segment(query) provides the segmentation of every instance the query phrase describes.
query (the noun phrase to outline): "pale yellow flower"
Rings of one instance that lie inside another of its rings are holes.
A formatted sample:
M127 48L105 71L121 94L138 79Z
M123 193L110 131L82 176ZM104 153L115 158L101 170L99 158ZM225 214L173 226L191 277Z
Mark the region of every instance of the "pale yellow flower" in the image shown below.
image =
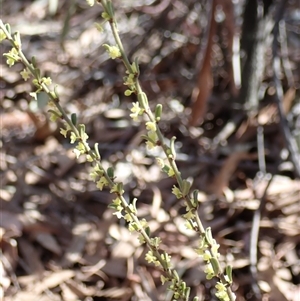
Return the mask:
M24 80L25 81L30 78L30 74L26 68L24 70L20 72L20 74Z

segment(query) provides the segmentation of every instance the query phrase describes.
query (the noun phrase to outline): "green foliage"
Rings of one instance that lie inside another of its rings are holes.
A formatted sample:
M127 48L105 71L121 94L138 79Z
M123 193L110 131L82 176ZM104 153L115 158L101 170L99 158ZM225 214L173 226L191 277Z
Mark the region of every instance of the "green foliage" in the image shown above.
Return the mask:
M120 219L125 219L131 232L138 232L138 238L141 244L146 244L149 249L145 257L146 261L162 269L161 283L169 283L168 289L173 292L173 300L188 300L190 295L190 289L180 277L172 265L171 256L160 249L161 238L150 236L151 230L146 220L138 218L136 205L137 199L133 199L129 204L125 199L123 185L115 180L113 167L109 167L106 171L103 167L97 144L90 148L88 141L89 137L83 124L77 124L77 114L68 115L61 106L59 96L49 77L42 77L33 57L30 63L22 52L21 41L19 33L11 34L10 26L0 21L0 40L8 39L12 46L11 50L4 54L10 67L19 62L23 63L24 69L20 73L25 82L31 78L36 90L30 94L36 101L40 92L47 93L49 100L48 104L51 121L61 120L64 125L59 132L66 138L70 139L70 143L75 145L73 151L77 158L84 156L86 160L92 164L93 168L89 175L100 191L107 186L115 196L109 207L115 210L114 214ZM125 52L118 33L112 2L108 0L102 0L103 13L102 14L103 22L95 25L100 32L104 23L109 22L116 45L103 45L111 59L121 58L126 68L126 74L124 78L124 84L127 88L125 95L135 94L138 100L132 104L130 116L134 121L139 122L147 118L145 125L147 132L143 137L149 150L161 146L166 158L157 157L156 160L162 171L177 181L177 185L173 185L172 192L178 199L183 199L186 207L186 212L183 216L186 220L187 227L199 233L199 244L195 251L206 263L205 271L207 280L217 276L218 280L216 287L216 296L221 300L235 300L235 296L232 292L230 286L232 282L232 272L230 266L226 267L225 275L219 263L219 245L213 238L210 227L205 230L197 212L198 204L198 191L190 192L191 182L182 178L175 161L176 157L175 143L176 137L174 137L167 143L159 127L159 122L162 117L162 104L157 104L154 114L150 109L147 96L143 91L139 82L139 66L137 60L131 63ZM94 5L96 1L87 1L90 6ZM193 300L197 300L196 296Z

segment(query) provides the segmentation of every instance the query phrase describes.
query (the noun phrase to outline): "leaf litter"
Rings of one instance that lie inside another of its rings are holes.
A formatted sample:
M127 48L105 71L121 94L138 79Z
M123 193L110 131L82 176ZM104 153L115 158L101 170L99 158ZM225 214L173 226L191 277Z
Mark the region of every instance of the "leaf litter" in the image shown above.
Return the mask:
M107 207L112 198L108 191L99 192L88 177L88 164L75 161L70 144L59 135L59 125L49 124L45 110L33 109L28 94L31 85L22 83L18 76L18 67L9 69L2 64L4 75L1 106L1 206L0 229L1 236L0 297L7 301L48 300L169 300L165 287L160 285L160 271L144 261L145 247L139 245L136 236L128 231L124 222L118 220ZM259 226L257 280L250 272L250 239L253 215L258 209L266 187L263 181L256 182L255 175L259 170L256 148L256 130L254 121L245 119L241 126L225 137L226 147L214 147L214 141L229 118L215 103L220 96L216 93L208 103L202 131L188 131L186 127L190 112L186 99L191 96L195 81L191 81L188 74L196 72L194 63L196 44L184 42L174 35L171 39L159 41L160 32L167 28L171 32L182 30L193 32L191 23L184 23L183 30L175 20L183 20L180 8L165 1L159 16L143 19L143 0L125 7L129 13L126 18L121 10L116 12L124 24L130 21L131 30L123 30L125 47L132 53L144 53L141 59L144 72L141 81L151 100L161 102L166 109L161 127L167 137L178 136L178 164L183 174L193 177L193 187L201 190L200 214L206 226L211 226L215 237L221 245L222 261L232 264L234 271L234 288L239 300L256 300L252 290L252 282L257 282L265 300L281 300L298 301L300 294L300 210L300 181L294 177L289 164L279 166L278 162L289 163L278 125L278 114L273 105L263 105L258 114L259 122L266 127L266 169L274 176L266 191L265 205ZM111 162L117 170L118 178L124 181L128 199L138 198L139 216L146 218L151 226L153 236L158 235L163 239L162 248L172 255L173 264L200 300L214 300L213 283L205 279L202 269L203 264L196 256L193 250L197 243L197 236L183 228L182 205L170 192L175 181L162 175L139 137L144 128L129 121L128 114L131 101L123 97L122 68L108 60L100 46L108 37L98 36L89 21L95 18L97 10L87 12L84 1L79 1L70 21L69 31L64 39L65 51L57 45L67 9L67 1L60 1L60 8L51 20L46 7L40 3L38 15L33 2L2 4L6 15L5 21L21 31L25 53L30 57L36 54L40 69L50 73L53 80L59 84L64 107L71 112L76 111L86 126L92 143L98 142L104 163ZM286 90L284 101L287 115L293 108L295 91L291 88ZM180 114L167 104L173 101L180 102L184 109ZM145 30L149 36L155 43L144 43ZM169 19L168 25L161 23L164 17ZM237 148L239 144L244 147L242 151ZM175 59L180 66L173 65Z

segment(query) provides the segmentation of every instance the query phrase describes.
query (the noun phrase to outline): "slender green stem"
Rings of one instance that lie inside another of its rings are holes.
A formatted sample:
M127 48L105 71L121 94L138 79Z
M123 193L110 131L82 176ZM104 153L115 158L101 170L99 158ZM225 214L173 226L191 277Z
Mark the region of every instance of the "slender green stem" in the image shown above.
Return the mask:
M151 240L149 236L146 232L136 214L132 211L128 204L123 195L117 194L121 201L124 209L131 217L133 221L134 221L138 228L138 232L143 236L147 245L161 265L166 273L167 277L173 278L172 269L167 266L165 261L162 257L163 252L162 254L158 249L152 245ZM75 125L74 125L62 107L59 102L59 98L54 96L55 94L48 87L45 83L41 82L40 81L39 85L41 89L46 93L53 102L58 110L61 114L62 118L76 135L77 137L81 137L79 131ZM4 32L7 38L18 52L21 61L28 70L36 80L40 80L36 76L35 67L28 61L21 48L15 41L10 34L6 29L1 19L0 22L0 27ZM93 158L95 163L99 166L103 173L103 175L106 179L110 188L113 188L116 184L109 176L103 167L100 159L96 158L94 153L91 149L86 141L80 141L84 146L86 152ZM127 65L131 67L128 60L123 61L128 63ZM182 295L181 297L186 297Z
M182 191L183 187L183 180L179 171L176 163L175 158L169 156L169 147L165 143L165 139L159 127L157 125L156 130L157 136L160 142L160 144L166 156L173 171L180 190ZM125 54L124 48L119 36L115 20L113 17L110 23L112 32L116 42L121 52L122 58L125 66L129 73L132 73L132 68L129 60L126 53ZM219 272L218 277L223 284L227 286L227 291L230 301L235 301L235 296L230 287L223 272L220 264L216 257ZM201 235L205 235L205 229L197 212L195 209L195 220L197 227L196 231L198 231ZM153 114L149 106L148 108L145 108L145 111L150 121L157 123ZM136 90L138 94L144 92L140 84L138 78L136 78L135 85ZM189 195L184 195L184 200L188 203L189 208L193 208L192 202ZM107 0L101 0L103 6L107 5ZM209 253L213 256L211 249ZM210 244L210 249L212 247Z
M16 50L21 61L35 79L40 92L42 90L47 94L54 104L61 115L61 117L68 125L71 130L82 144L84 148L84 152L89 155L102 171L103 175L107 181L108 185L111 189L117 184L114 181L108 174L103 167L100 158L91 149L85 139L82 138L80 130L73 123L60 104L56 91L51 91L45 83L43 78L39 78L36 66L29 62L23 53L20 45L13 38L6 28L1 19L0 20L0 27L3 31L8 39ZM169 268L161 253L157 247L153 245L151 239L144 228L134 211L133 212L121 193L116 193L118 198L119 198L126 213L129 214L132 219L137 226L137 230L143 237L146 243L164 270L169 279L175 279L176 284L175 287L179 288L182 281L177 277L174 278L174 269ZM170 155L170 147L165 143L165 139L159 127L157 125L156 132L161 146L166 156L173 171L180 190L183 191L184 182L178 169L175 159L175 154ZM133 70L129 60L124 50L124 48L119 36L116 23L113 16L109 22L116 42L120 50L123 62L129 73L132 74ZM202 235L205 235L205 230L195 207L194 206L189 195L183 195L184 199L190 208L194 208L194 221L198 227L194 229ZM227 280L223 272L219 272L218 277L223 284L226 285L227 292L230 300L235 301L235 296L232 292ZM150 121L158 124L149 106L146 106L145 111ZM144 93L137 77L135 80L135 89L138 94ZM107 7L109 1L112 6L110 0L100 0L104 7ZM217 264L217 270L222 271L219 261L216 258ZM212 245L209 243L210 253L213 257ZM180 293L180 297L186 299L185 293Z
M113 19L110 23L115 40L120 50L124 64L129 72L133 73L131 65L124 50L123 44L119 36L118 31L115 20Z

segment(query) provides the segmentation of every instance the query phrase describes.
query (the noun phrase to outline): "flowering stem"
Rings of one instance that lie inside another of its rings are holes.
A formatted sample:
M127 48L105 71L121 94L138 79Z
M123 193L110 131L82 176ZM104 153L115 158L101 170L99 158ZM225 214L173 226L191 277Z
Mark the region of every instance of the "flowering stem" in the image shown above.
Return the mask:
M36 70L32 63L30 63L22 51L21 47L13 38L6 28L1 19L0 21L0 27L6 35L7 40L9 40L13 47L17 50L20 60L28 70L31 74L37 81L39 86L39 89L44 91L49 97L56 107L61 114L61 118L67 123L71 130L76 136L80 138L80 131L73 123L64 110L60 104L59 99L56 92L49 89L47 85L40 80L37 76ZM165 272L168 279L172 279L174 277L174 273L165 259L163 255L163 252L159 251L158 247L154 246L149 236L142 225L135 212L132 211L125 198L120 193L116 192L117 197L120 199L125 212L130 215L130 216L133 221L137 226L137 230L143 237L150 250L152 251L154 258L158 261ZM95 154L91 149L88 144L83 138L80 141L84 147L86 153L90 155L93 159L93 161L102 171L103 175L107 181L107 185L112 189L116 184L111 178L105 170L102 165L101 161ZM186 295L180 292L179 297L186 298ZM130 66L128 61L126 55L123 63L128 62L128 66ZM180 287L178 286L182 283L178 280L175 287Z
M113 35L116 42L120 50L121 54L124 64L129 71L132 72L132 68L126 54L124 50L123 44L119 36L116 22L114 17L110 16L109 22L112 29ZM101 0L101 2L104 8L107 8L108 4L108 1L106 0Z
M193 208L194 216L194 221L197 226L193 226L195 231L199 232L200 236L205 237L206 231L197 212L197 208L196 208L188 194L184 194L184 182L178 169L175 159L175 154L171 153L170 155L170 147L165 143L165 139L159 127L156 125L156 133L161 146L173 171L180 190L182 192L182 196L185 201L190 209ZM227 294L230 301L235 301L235 296L230 287L231 280L227 280L223 272L219 261L212 250L213 244L206 239L209 247L208 251L211 257L213 257L213 261L215 265L215 275L219 278L221 282L226 288ZM120 50L123 62L129 74L133 74L134 72L132 69L131 65L119 36L114 15L110 13L110 19L109 21L114 38L116 43ZM143 108L151 123L152 122L157 125L157 121L154 116L148 104ZM135 76L134 84L137 95L141 95L144 93L139 82L138 76ZM107 10L108 5L112 5L111 0L100 0L105 10Z
M58 116L67 123L67 130L71 130L71 143L78 141L82 148L78 149L80 153L88 155L90 159L89 161L94 163L98 168L101 174L105 179L105 185L111 188L111 192L115 193L122 204L121 208L129 215L135 230L140 233L153 255L152 261L159 264L163 269L167 277L166 280L173 281L170 287L174 292L174 299L181 299L188 300L189 290L173 268L170 268L167 254L159 250L158 246L147 233L146 229L137 216L136 211L126 200L123 196L123 192L115 189L118 185L108 171L106 171L102 165L99 153L95 146L95 151L92 150L87 142L88 137L85 133L84 125L75 125L60 104L59 98L55 90L51 91L46 83L45 78L40 77L40 72L35 65L35 63L30 63L22 51L20 38L17 34L12 36L0 18L0 27L3 32L12 45L15 52L14 55L10 54L4 54L13 57L13 61L21 61L29 72L34 78L34 83L38 88L37 92L44 91L59 112ZM230 301L236 300L230 288L230 283L227 279L222 271L221 267L214 250L215 245L214 240L207 238L207 229L204 228L197 212L198 205L194 203L189 195L189 191L185 190L185 185L187 181L182 179L175 160L175 151L171 144L169 147L165 142L165 139L159 127L156 126L155 130L158 139L172 169L182 195L188 207L193 213L193 226L195 230L200 233L200 237L204 237L209 248L210 258L213 258L215 276L217 276L226 289ZM120 51L123 62L129 74L134 74L134 82L135 91L138 95L145 95L138 80L138 73L131 64L126 54L118 33L117 26L113 13L112 4L110 0L101 0L102 5L107 10L109 18L108 20L117 45ZM143 108L150 121L156 125L158 121L151 110L147 102L145 101ZM174 147L174 140L172 141ZM104 185L102 181L101 185Z

